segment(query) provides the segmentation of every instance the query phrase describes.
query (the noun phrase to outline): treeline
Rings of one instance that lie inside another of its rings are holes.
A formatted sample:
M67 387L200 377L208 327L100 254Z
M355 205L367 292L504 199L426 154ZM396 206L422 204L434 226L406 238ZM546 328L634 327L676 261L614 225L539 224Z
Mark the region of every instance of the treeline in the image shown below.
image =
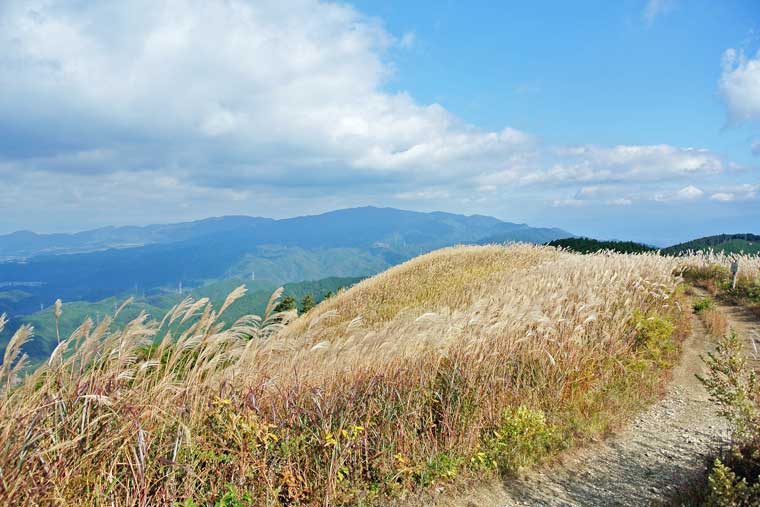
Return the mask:
M332 296L340 290L347 288L364 279L360 277L330 277L324 279L313 281L307 281L285 285L283 295L275 309L277 312L281 311L298 310L299 315L306 313L323 300Z
M700 251L713 250L717 252L734 253L744 252L749 254L760 253L760 235L748 233L743 233L739 234L722 234L700 238L668 247L662 250L662 253L666 255L676 255L692 251Z
M568 238L551 241L547 245L556 247L560 247L575 252L585 254L608 250L620 253L642 253L656 251L656 248L643 244L630 241L602 241L584 237L577 238Z

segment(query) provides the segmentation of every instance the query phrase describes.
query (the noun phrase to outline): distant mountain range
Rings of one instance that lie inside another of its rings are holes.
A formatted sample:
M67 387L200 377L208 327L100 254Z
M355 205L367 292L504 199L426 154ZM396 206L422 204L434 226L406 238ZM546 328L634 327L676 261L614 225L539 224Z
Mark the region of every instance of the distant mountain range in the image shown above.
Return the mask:
M353 277L371 275L424 252L452 244L516 241L540 243L572 235L559 229L541 229L478 215L468 216L440 212L424 213L387 208L366 207L340 210L319 215L277 220L257 217L231 216L185 223L136 227L111 227L71 234L40 234L21 232L0 236L0 257L7 260L0 263L0 311L16 316L34 312L60 298L66 301L96 301L125 293L146 294L182 283L189 288L228 278L256 279L278 284L331 277Z
M107 227L75 233L38 234L30 231L20 231L0 236L0 259L17 260L48 254L71 254L184 242L223 235L237 238L244 235L247 245L271 244L306 247L367 246L377 243L398 246L402 243L411 248L421 245L446 243L452 240L478 241L484 239L484 234L494 236L494 240L514 240L518 238L533 242L542 242L546 237L568 236L568 232L557 229L532 228L526 225L501 221L492 217L476 215L468 216L440 212L424 213L387 208L364 207L340 210L319 215L282 219L242 216L227 216L182 223L139 226Z
M116 248L125 248L182 241L255 224L276 221L272 219L242 216L228 216L183 223L140 226L106 227L74 233L39 234L29 231L19 231L5 235L0 235L0 259L9 260L20 259L47 254L60 254L83 253Z

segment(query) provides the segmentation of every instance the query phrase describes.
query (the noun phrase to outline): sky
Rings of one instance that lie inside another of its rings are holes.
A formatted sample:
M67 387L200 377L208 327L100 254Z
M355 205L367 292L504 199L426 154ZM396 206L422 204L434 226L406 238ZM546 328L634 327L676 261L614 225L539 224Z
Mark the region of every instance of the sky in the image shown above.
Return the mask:
M100 226L173 222L230 214L286 217L364 205L485 215L602 238L631 239L661 245L718 232L760 232L760 3L755 0L654 0L521 2L356 0L353 4L304 0L126 0L117 2L4 0L0 4L0 234L27 228L39 232L76 231Z

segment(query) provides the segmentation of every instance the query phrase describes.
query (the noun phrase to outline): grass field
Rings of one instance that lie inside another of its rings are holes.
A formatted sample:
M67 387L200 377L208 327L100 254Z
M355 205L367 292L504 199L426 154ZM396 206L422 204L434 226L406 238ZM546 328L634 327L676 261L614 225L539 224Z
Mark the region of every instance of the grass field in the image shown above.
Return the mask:
M84 301L63 302L63 315L56 324L53 306L18 319L21 323L33 326L35 331L33 341L27 344L24 351L30 353L30 358L35 364L48 357L57 344L57 335L68 336L72 333L87 319L92 319L97 325L101 318L110 315L127 299L132 298L132 302L121 311L113 324L122 327L143 313L147 314L150 318L160 318L188 295L197 299L206 297L215 306L221 305L229 293L242 284L246 284L248 291L225 312L225 321L230 323L245 315L261 313L265 310L268 300L277 286L269 281L258 281L252 282L239 279L225 279L186 291L184 295L179 295L176 290L154 290L146 295L124 294L120 297L111 297L94 302ZM328 295L362 280L358 278L329 277L325 279L284 284L284 294L300 300L309 293L318 303ZM11 332L9 328L4 332L0 332L0 354L10 338ZM5 294L0 292L0 302Z
M228 307L245 292L236 289L221 306L211 306L207 300L184 300L160 322L139 317L123 326L112 326L109 318L85 323L56 348L46 365L18 382L15 354L31 329L22 328L8 347L0 376L3 388L0 409L0 495L7 502L33 499L35 503L75 505L381 505L410 494L424 494L437 486L505 474L609 432L658 395L667 370L677 358L680 339L688 332L687 308L679 288L679 260L652 255L599 254L582 256L546 247L515 245L448 248L420 257L356 285L285 326L292 315L272 315L273 303L262 317L244 317L224 327Z

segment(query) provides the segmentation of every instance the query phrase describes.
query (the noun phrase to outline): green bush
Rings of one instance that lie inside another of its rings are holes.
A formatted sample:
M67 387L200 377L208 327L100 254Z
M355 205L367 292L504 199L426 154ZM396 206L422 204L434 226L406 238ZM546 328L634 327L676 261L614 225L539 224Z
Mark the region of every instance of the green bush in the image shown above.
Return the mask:
M754 279L747 277L738 277L736 288L727 287L727 291L732 298L736 300L752 303L760 303L760 279Z
M226 493L215 503L215 507L251 507L254 503L254 499L250 494L238 492L236 488L230 485Z
M677 349L677 346L673 339L673 334L675 330L675 326L668 318L656 315L649 316L645 316L637 312L634 315L635 330L636 328L635 344L637 348L641 350L644 358L655 362L660 366L667 367L670 362L670 358Z
M695 312L699 313L705 310L710 309L714 307L714 302L710 297L705 297L698 300L693 306Z
M760 505L760 422L758 408L759 387L755 372L748 366L741 341L735 331L720 339L715 352L703 359L709 370L708 376L698 378L705 386L712 399L720 406L719 413L730 422L732 433L732 444L729 452L725 453L722 460L716 459L708 479L706 505L715 507Z
M509 409L504 411L499 427L493 431L491 436L486 441L480 461L496 467L500 473L515 472L520 468L536 461L548 454L558 440L558 436L554 427L546 421L544 413L539 410L533 410L525 406L520 406L516 409Z
M459 457L452 457L445 453L441 453L433 457L416 477L416 482L422 486L427 487L439 481L450 482L458 476L460 469L464 463L464 459Z
M721 338L718 343L715 352L711 352L702 360L706 363L709 372L707 376L698 376L713 400L720 406L719 414L728 420L733 430L733 437L737 443L742 444L751 439L758 431L758 411L756 403L758 398L758 390L759 386L755 372L748 367L741 340L733 330L726 336Z
M760 482L755 482L749 485L746 478L740 477L730 468L723 464L720 459L716 459L711 472L708 478L708 495L705 502L707 507L724 507L747 506L755 506L760 505Z

